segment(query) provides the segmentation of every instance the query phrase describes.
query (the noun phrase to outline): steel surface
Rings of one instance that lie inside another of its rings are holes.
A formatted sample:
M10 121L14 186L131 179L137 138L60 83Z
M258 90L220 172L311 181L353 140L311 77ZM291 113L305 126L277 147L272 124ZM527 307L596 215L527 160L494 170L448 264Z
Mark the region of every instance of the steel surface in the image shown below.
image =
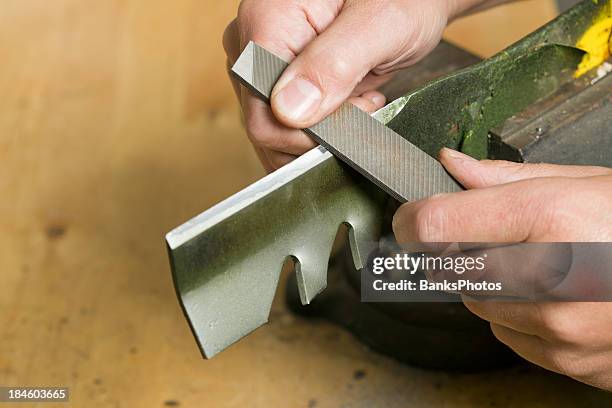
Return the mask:
M369 251L365 245L378 239L387 198L380 190L345 166L340 166L329 153L319 146L291 163L172 231L166 236L176 290L202 352L209 358L267 321L282 265L288 257L295 261L301 300L306 304L326 286L327 265L332 245L340 225L344 223L350 227L349 237L355 266L361 268Z

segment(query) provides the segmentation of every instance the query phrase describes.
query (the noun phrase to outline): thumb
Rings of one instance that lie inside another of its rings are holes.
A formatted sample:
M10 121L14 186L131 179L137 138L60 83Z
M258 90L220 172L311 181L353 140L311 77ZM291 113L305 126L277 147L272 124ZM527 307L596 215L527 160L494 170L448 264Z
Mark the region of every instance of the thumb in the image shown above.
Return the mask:
M451 175L466 188L470 189L487 187L521 180L545 177L583 177L607 175L612 174L612 169L594 166L559 165L543 163L534 164L520 163L498 160L484 160L480 161L452 149L444 148L440 152L440 161Z
M272 110L279 121L288 126L296 128L306 128L320 121L338 108L351 94L354 89L366 76L372 70L387 61L393 60L401 53L402 41L393 40L403 34L394 22L399 19L398 13L390 14L393 8L377 6L368 1L347 3L331 25L311 42L292 62L275 85L271 97ZM402 30L406 37L406 27L414 26L410 24L404 24Z

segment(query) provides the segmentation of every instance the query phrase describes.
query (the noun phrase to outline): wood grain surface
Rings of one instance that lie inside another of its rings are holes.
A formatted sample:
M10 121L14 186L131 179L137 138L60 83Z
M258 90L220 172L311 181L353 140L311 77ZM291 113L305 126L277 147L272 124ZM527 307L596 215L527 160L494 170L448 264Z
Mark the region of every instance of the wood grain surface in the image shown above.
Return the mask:
M210 361L202 360L175 298L162 236L169 230L264 175L244 136L237 108L226 75L220 40L224 26L234 16L238 1L155 0L4 0L0 8L0 247L0 386L70 386L71 403L47 406L102 407L306 407L435 406L439 407L520 406L535 399L539 406L582 406L602 395L571 381L533 368L521 367L484 375L464 375L429 372L400 365L371 352L345 332L324 322L304 320L290 315L280 299L274 303L271 323ZM534 0L453 25L449 32L450 38L487 56L553 16L551 2Z

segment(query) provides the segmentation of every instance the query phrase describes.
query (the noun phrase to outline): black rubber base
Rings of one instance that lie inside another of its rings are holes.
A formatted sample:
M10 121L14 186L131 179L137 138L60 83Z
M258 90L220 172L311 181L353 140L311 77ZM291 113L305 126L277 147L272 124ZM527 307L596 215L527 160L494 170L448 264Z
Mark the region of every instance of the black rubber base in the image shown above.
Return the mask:
M351 280L360 273L355 271L345 250L331 260L328 276L328 287L308 306L301 306L295 275L288 280L287 295L287 303L294 313L306 317L327 319L349 330L360 340L376 351L405 363L425 368L467 372L506 367L521 361L515 353L494 338L488 323L471 314L462 303L361 303L359 290Z

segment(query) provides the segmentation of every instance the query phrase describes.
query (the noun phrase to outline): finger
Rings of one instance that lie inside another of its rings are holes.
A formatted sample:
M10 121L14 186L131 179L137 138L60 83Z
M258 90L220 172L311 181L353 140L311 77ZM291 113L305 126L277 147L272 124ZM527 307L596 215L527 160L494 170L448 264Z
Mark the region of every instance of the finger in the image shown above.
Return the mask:
M275 151L268 150L264 150L267 157L268 161L273 169L276 170L296 159L298 156Z
M362 110L369 113L372 113L383 107L384 107L386 100L385 96L379 92L375 91L368 91L362 95L355 97L351 97L348 101Z
M237 23L237 19L234 19L226 28L223 34L223 38L222 43L227 56L226 67L234 92L239 102L241 102L241 91L239 83L231 73L231 69L240 54L240 41ZM267 173L271 173L275 169L270 162L266 154L262 148L255 145L253 145L255 152Z
M603 327L610 327L611 317L606 312L609 308L609 304L605 302L528 302L522 303L477 301L464 297L464 301L468 309L486 320L538 336L550 343L561 344L574 347L587 347L593 349L609 349L612 342L606 330L599 330ZM496 306L503 310L495 310Z
M500 245L483 249L456 252L450 255L446 255L446 259L453 259L453 268L439 268L435 270L428 270L427 274L432 282L455 282L462 285L457 289L460 293L472 296L512 297L518 300L546 300L563 298L572 299L572 287L564 289L561 285L570 273L573 260L573 254L570 244L564 243L521 243L512 245ZM468 280L473 285L464 285Z
M226 64L226 68L235 94L239 101L241 100L240 86L239 82L234 77L231 73L231 68L235 63L240 53L240 41L238 31L237 22L235 18L226 28L223 34L223 38L222 43L227 57Z
M330 26L340 11L344 1L338 0L307 2L292 0L267 0L263 2L259 0L243 0L240 5L237 18L241 50L251 41L255 42L288 62L292 61L302 50L322 32Z
M533 240L545 240L548 232L547 227L554 215L554 206L547 205L560 197L566 187L562 179L555 179L554 183L542 178L501 185L482 189L469 190L451 194L441 194L419 201L402 205L395 214L393 221L393 230L399 243L425 242L522 242L529 238Z
M223 46L227 56L226 67L234 92L239 102L241 102L241 91L239 82L234 77L231 73L231 69L240 54L240 41L237 23L237 19L234 19L226 28L223 34ZM266 172L270 173L275 170L275 169L270 162L264 150L260 147L253 145L255 151Z
M274 171L275 169L270 162L265 151L261 148L253 145L253 147L256 153L266 172L266 173L270 173Z
M551 371L563 374L564 370L561 363L554 358L550 358L558 353L557 347L537 336L526 334L498 324L491 323L491 328L492 332L497 339L509 347L520 356L529 361L535 364Z
M412 27L411 22L405 22L396 10L367 2L347 3L333 23L301 52L284 72L272 91L271 103L275 116L287 126L298 128L306 128L318 122L335 110L349 97L354 89L369 72L389 59L390 55L397 54L398 43L403 44L410 35L404 31L402 37L392 24L400 19L406 23L403 27Z
M302 1L270 0L263 2L256 0L246 0L241 3L236 21L228 27L226 35L226 52L231 56L230 61L235 60L248 41L254 41L287 61L291 61L317 34L317 30L324 30L332 22L340 8L340 0L325 2L313 2L306 7ZM287 163L297 155L302 154L316 146L315 142L302 132L294 129L290 129L280 124L274 116L269 106L243 88L240 97L248 136L253 144L263 150L266 163L266 170L271 171L279 167L281 163ZM237 31L239 39L237 49L233 40Z
M241 100L241 93L240 86L239 82L235 79L231 73L232 64L228 57L226 61L226 68L230 81L233 90L240 104Z
M449 242L426 242L406 241L397 242L405 253L426 253L432 256L441 256L454 244Z
M561 374L567 375L580 381L602 388L609 388L610 384L609 363L609 354L607 350L603 351L586 347L578 347L549 342L539 337L523 333L504 326L492 323L491 329L495 337L510 348L520 356L529 361L548 370Z
M370 72L363 79L354 89L351 95L361 95L365 93L379 88L391 80L395 76L395 72L391 72L387 74L377 74Z
M487 160L479 161L452 149L444 148L440 152L440 160L450 174L466 188L479 188L522 180L543 177L586 177L612 174L612 170L604 167L545 164L529 164L495 160Z
M482 319L494 324L504 326L523 333L531 335L539 335L538 327L541 326L541 321L538 319L539 313L537 304L532 302L512 302L478 301L470 297L462 296L466 308Z
M278 122L267 104L262 100L252 97L246 89L242 87L242 94L244 118L248 136L252 143L257 146L266 149L293 155L300 155L317 146L317 144L301 130L288 128Z
M236 18L230 22L226 28L223 33L222 41L223 47L229 62L232 66L235 63L239 56L240 52L240 40L237 22Z
M464 295L462 299L466 307L473 313L486 321L507 327L520 332L537 336L551 343L580 347L588 347L594 349L609 349L611 341L606 331L597 329L603 327L609 327L611 318L604 312L610 308L605 302L498 302L472 298Z

